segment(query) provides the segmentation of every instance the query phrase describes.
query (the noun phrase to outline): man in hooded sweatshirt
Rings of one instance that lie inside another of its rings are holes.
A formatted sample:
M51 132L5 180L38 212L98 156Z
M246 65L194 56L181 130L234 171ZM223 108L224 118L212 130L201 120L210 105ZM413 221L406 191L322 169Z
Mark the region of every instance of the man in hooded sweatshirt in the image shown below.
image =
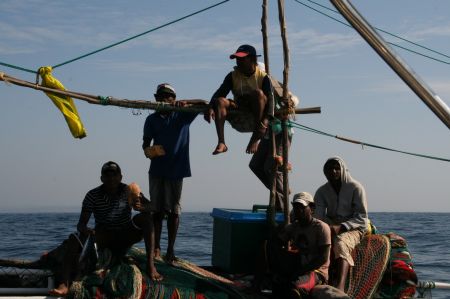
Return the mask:
M333 286L343 291L344 290L349 268L355 264L351 255L353 250L360 242L367 229L368 223L367 201L365 190L361 183L352 178L348 170L344 161L339 157L332 157L327 160L324 166L323 170L328 182L321 186L316 192L314 199L316 205L315 216L320 219L329 224L332 234L332 256L334 256L335 275L332 281Z

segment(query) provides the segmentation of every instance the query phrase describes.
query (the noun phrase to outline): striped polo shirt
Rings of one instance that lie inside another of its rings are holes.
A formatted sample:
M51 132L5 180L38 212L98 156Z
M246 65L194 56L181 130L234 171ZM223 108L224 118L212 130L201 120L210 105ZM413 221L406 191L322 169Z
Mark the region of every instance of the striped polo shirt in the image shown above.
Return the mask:
M131 208L128 203L128 197L126 185L121 183L118 190L119 190L117 194L111 196L106 193L102 185L99 186L89 191L84 198L82 205L82 211L89 212L94 214L96 228L99 224L101 227L109 229L116 229L121 228L127 225L131 222Z

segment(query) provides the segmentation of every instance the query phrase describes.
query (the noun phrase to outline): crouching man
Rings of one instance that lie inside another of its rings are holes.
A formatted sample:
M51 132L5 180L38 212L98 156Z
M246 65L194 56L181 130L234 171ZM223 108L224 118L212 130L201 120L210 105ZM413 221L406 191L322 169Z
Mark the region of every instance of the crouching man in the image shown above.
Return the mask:
M314 203L312 195L306 192L302 192L295 195L292 202L293 209L295 216L295 222L288 225L279 232L268 244L269 264L274 275L273 281L274 285L273 290L274 298L301 298L302 295L308 295L314 286L327 283L328 279L328 269L330 261L331 235L329 226L325 223L313 217ZM287 245L289 241L290 246Z

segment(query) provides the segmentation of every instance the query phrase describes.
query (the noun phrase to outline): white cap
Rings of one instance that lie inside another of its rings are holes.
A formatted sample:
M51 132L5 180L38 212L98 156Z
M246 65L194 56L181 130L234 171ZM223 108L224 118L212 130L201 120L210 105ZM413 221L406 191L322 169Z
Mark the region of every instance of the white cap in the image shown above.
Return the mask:
M296 194L295 194L293 198L292 204L296 203L300 203L305 207L314 202L313 196L310 193L306 192L301 192Z

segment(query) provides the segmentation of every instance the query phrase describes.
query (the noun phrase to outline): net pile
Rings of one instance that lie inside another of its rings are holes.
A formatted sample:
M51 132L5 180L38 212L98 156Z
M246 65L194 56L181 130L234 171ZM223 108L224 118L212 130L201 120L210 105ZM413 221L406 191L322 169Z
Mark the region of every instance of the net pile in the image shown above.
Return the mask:
M125 298L142 299L146 298L165 299L197 299L244 298L233 286L230 281L198 267L184 260L179 260L175 266L171 266L161 261L157 260L155 262L158 272L164 276L163 282L155 282L151 281L145 272L146 259L145 252L140 249L134 248L130 250L125 258L115 261L106 268L97 271L84 277L81 281L73 283L70 292L70 298L84 299L87 298Z
M383 235L368 235L363 238L360 244L355 249L352 254L355 262L355 267L352 267L349 276L349 286L347 292L350 297L356 299L371 298L374 294L382 278L389 260L390 244L389 239Z
M391 246L389 261L388 265L376 295L377 298L413 298L416 292L417 276L413 268L412 258L407 246L405 239L393 233L390 233L386 235L389 239Z

